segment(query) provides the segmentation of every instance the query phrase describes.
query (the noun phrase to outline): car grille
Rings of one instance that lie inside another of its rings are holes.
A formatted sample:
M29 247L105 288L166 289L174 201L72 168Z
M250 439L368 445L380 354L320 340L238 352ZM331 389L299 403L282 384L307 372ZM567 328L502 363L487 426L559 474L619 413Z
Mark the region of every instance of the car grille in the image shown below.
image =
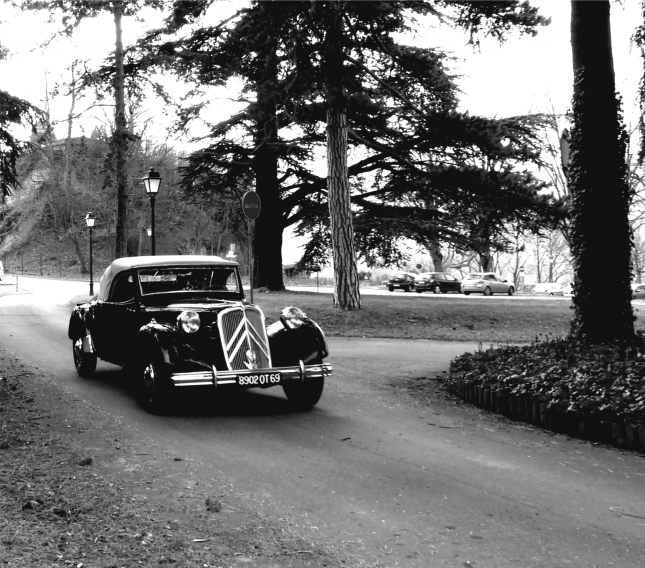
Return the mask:
M230 370L235 370L253 368L271 368L271 363L264 319L261 311L253 307L235 307L224 310L218 314L218 322L226 361ZM255 354L255 366L248 356L249 350Z

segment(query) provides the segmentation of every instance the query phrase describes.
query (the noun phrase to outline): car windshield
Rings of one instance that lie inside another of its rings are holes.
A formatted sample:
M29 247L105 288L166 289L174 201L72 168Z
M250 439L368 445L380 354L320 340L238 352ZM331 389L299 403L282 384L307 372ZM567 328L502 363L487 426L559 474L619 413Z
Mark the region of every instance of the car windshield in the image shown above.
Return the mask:
M142 296L159 293L175 292L214 291L238 296L241 292L235 268L230 266L209 266L205 267L169 267L142 269L138 270Z

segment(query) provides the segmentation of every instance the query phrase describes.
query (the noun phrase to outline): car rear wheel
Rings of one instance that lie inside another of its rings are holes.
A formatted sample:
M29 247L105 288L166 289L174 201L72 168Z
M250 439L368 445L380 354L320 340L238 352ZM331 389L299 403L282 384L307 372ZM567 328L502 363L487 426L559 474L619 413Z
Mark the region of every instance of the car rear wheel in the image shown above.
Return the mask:
M94 374L97 364L97 357L95 353L91 353L83 351L83 340L79 338L73 342L73 356L76 369L79 376L89 378Z
M512 286L510 286L508 290L508 295L511 296L514 294L514 287Z
M417 294L418 293L422 293L422 290L418 289L416 289Z
M394 287L393 286L389 286L389 288L388 288L390 292L393 292L394 291Z
M470 295L470 292L464 291L463 294L467 296Z
M324 377L310 378L304 381L298 380L291 380L283 383L283 390L290 404L298 410L308 410L314 407L320 399L324 388Z
M483 295L486 296L491 296L493 293L490 287L486 287L483 292Z
M140 365L138 374L139 390L139 396L142 406L149 412L153 414L163 415L169 411L170 405L170 373L165 363L158 357L150 357L147 361Z

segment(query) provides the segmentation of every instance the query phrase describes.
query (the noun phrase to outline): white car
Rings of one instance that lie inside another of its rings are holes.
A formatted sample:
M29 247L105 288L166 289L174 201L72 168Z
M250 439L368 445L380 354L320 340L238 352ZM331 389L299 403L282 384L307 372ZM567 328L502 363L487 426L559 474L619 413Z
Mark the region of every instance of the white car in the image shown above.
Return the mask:
M560 295L564 295L563 288L560 284L556 283L538 283L532 290L533 293L540 294L547 294L551 296Z
M465 296L471 293L481 293L486 296L490 296L496 293L503 293L512 296L515 291L515 287L514 282L509 281L497 273L489 272L482 272L478 273L472 273L465 276L461 284L461 289Z

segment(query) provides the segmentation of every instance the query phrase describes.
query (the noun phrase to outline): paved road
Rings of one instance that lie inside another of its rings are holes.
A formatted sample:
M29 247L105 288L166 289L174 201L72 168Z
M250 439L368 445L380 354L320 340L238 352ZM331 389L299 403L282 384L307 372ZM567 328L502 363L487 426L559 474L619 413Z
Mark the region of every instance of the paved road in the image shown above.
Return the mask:
M195 462L193 477L217 475L230 481L236 489L254 499L265 511L315 529L316 538L326 542L353 542L368 563L388 567L434 568L481 567L639 567L645 554L645 472L643 456L580 442L515 423L443 398L432 382L416 379L440 374L454 355L476 347L470 344L329 338L334 372L319 405L309 413L292 413L279 389L248 393L214 413L185 412L168 418L151 416L139 409L116 368L102 363L94 381L81 380L73 370L70 343L66 336L68 309L62 305L72 296L85 293L86 284L24 279L23 286L34 293L0 297L0 341L7 350L35 365L89 401L131 424L161 447Z

